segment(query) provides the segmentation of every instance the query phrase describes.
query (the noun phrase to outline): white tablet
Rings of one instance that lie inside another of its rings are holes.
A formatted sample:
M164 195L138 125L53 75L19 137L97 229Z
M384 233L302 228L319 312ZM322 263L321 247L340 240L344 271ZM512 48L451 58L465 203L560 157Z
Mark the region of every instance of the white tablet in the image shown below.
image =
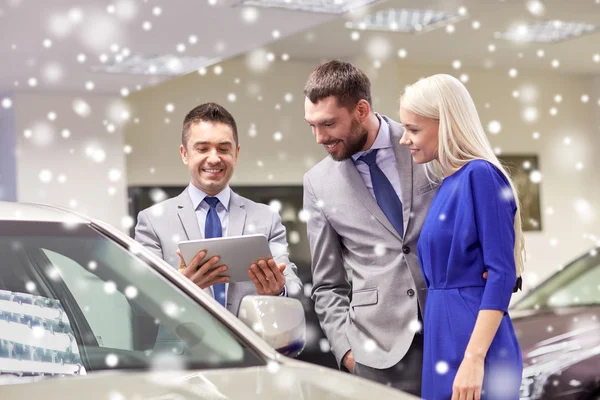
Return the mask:
M199 263L200 267L205 261L216 255L220 256L220 260L215 267L223 265L227 265L228 269L224 275L230 276L230 282L249 281L248 270L251 264L255 263L261 259L267 259L272 257L266 236L262 234L247 235L216 238L184 241L177 243L187 266L200 250L207 250L207 256Z

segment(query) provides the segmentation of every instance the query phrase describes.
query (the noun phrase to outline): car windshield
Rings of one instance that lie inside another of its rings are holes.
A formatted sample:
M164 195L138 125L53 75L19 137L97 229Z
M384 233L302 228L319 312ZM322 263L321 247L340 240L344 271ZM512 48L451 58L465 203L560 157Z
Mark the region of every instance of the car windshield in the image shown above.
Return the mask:
M72 375L112 369L156 369L165 360L182 369L238 367L264 365L266 361L208 311L128 249L87 224L67 224L48 222L0 221L0 374L29 375Z
M600 305L600 248L592 250L582 257L569 264L560 271L543 283L527 296L516 304L513 308L518 310L535 309L544 309L566 307L574 307L594 305Z

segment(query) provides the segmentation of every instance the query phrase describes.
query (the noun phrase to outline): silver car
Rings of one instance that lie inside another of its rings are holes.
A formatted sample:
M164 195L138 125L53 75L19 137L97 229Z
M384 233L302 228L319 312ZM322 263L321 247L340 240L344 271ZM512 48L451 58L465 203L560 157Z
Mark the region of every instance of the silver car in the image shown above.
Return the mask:
M99 221L92 220L66 210L44 205L0 202L0 400L43 399L129 400L134 399L172 400L199 399L410 399L415 397L352 375L294 360L288 356L298 355L306 343L303 305L295 299L276 297L248 296L242 302L238 319L163 261L122 233Z

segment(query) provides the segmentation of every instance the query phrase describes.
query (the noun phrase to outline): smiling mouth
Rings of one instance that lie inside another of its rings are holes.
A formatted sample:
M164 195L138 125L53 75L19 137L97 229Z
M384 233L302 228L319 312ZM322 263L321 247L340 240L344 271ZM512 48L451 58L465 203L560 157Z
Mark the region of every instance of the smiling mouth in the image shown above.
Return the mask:
M212 174L216 174L220 173L225 169L221 168L203 168L202 171L206 173Z
M340 140L337 140L337 141L325 144L324 145L325 148L329 151L333 150L340 142Z

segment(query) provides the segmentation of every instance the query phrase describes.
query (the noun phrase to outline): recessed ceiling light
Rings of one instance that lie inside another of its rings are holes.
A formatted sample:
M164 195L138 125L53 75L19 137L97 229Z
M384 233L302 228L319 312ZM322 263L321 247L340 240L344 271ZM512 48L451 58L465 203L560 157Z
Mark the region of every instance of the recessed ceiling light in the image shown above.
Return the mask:
M441 27L448 26L468 17L467 13L462 13L458 11L453 13L432 10L420 9L384 9L355 21L348 21L345 26L350 29L385 31L413 33L417 33L429 31Z
M347 12L373 3L378 0L242 0L235 6L250 6L272 8L281 8L293 11L310 12L332 14L342 14Z
M180 76L195 71L201 68L212 64L217 61L204 57L178 56L170 55L133 55L119 62L112 61L101 65L96 65L91 67L91 72L99 72L119 74L151 75L172 76Z
M522 25L496 35L497 38L507 40L522 42L538 42L543 43L558 42L574 38L593 32L598 29L598 25L584 23L555 20L550 20L528 25Z

